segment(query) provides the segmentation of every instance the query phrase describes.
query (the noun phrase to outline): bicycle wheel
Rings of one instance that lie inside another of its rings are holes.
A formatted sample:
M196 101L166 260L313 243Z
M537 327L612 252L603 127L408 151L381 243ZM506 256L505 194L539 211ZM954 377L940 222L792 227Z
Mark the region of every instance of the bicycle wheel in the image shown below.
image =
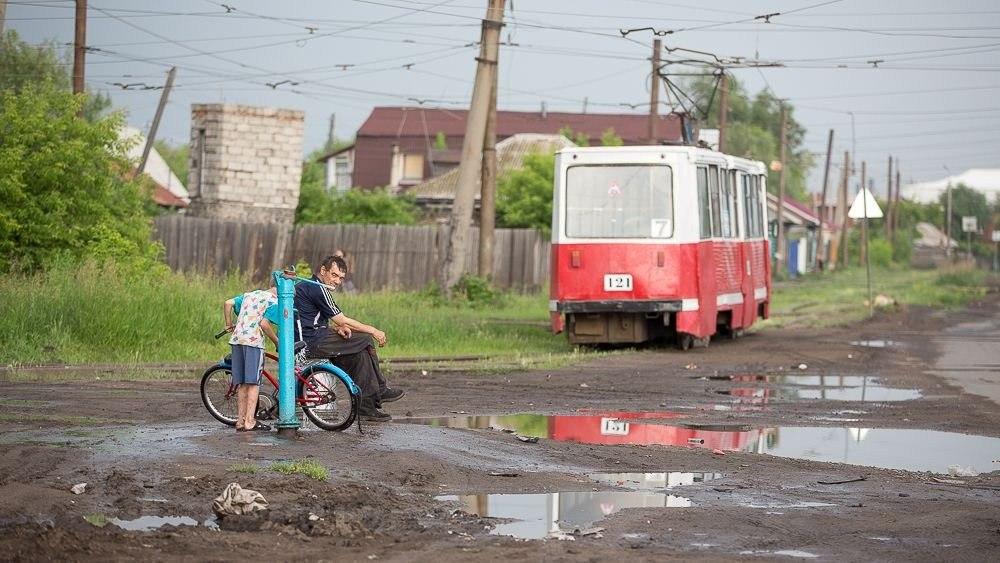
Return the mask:
M349 427L356 419L359 398L351 393L346 384L334 373L321 369L309 368L302 375L304 382L298 382L300 403L306 416L319 428L330 431L341 431Z
M237 416L237 388L231 384L232 377L230 368L218 365L210 368L203 375L200 387L201 397L206 408L213 417L224 424L235 427Z

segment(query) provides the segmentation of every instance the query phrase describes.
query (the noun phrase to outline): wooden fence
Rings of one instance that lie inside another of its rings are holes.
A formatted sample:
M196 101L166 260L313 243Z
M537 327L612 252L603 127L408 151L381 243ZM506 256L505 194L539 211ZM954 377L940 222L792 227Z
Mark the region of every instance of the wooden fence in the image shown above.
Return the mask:
M448 242L448 226L328 225L308 225L292 229L272 224L231 222L166 214L155 219L155 237L165 246L167 263L175 270L222 274L231 271L249 271L255 279L264 279L270 271L303 259L312 265L339 248L346 253L355 284L360 290L397 289L421 289L436 280L443 267L444 251ZM549 273L549 243L539 231L532 229L498 229L495 234L494 251L494 283L499 287L521 291L536 291L544 287ZM478 229L472 229L472 246L474 252L467 258L466 271L475 272L477 263Z

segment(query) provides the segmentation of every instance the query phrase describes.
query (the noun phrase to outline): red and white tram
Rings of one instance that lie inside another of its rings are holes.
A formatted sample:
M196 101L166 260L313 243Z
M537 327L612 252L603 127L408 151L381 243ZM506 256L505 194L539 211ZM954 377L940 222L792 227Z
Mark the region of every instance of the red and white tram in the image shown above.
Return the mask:
M638 146L565 149L557 153L553 208L550 311L555 332L566 331L571 343L635 343L675 334L680 347L687 349L695 339L705 339L720 331L734 335L753 324L757 318L768 318L771 289L765 190L766 171L764 164L693 146Z

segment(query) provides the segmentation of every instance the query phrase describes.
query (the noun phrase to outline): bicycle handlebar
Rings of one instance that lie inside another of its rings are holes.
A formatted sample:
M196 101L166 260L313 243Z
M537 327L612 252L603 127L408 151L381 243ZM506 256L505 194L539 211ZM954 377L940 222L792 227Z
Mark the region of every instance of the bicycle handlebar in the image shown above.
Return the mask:
M220 338L229 332L231 330L227 328L214 335L215 340Z

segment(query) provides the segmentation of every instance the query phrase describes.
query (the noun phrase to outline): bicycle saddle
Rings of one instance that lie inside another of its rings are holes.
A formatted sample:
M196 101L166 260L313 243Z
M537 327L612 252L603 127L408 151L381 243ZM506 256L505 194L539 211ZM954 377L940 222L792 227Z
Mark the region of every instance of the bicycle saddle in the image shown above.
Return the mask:
M298 341L294 343L294 348L293 350L296 354L300 352L306 348L306 342L304 341Z

